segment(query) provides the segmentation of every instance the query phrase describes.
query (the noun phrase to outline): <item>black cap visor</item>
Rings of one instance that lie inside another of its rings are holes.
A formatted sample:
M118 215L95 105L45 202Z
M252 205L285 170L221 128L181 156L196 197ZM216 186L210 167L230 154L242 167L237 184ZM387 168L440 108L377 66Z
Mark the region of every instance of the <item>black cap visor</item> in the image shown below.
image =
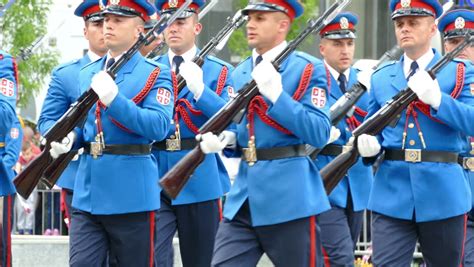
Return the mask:
M187 9L186 9L176 18L179 19L184 19L189 17L193 15L193 14L197 14L196 10L189 8ZM162 15L171 15L175 13L178 9L176 8L169 8L171 9L166 9L161 12Z
M261 2L263 3L253 3L248 5L242 10L242 14L245 15L249 15L247 14L251 11L258 11L275 12L279 11L288 14L288 10L281 6L269 3L265 3Z
M435 14L429 10L422 8L401 8L393 12L391 16L393 20L399 17L408 16L430 16L435 17Z
M356 36L354 31L350 30L336 30L338 31L334 31L326 32L322 37L322 38L331 39L356 39Z

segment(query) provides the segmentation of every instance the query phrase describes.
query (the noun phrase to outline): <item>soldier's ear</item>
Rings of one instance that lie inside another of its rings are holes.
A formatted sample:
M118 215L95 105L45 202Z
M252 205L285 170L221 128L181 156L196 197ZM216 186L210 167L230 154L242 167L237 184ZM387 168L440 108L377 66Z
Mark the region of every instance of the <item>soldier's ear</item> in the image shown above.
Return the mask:
M202 24L200 23L196 23L194 26L194 32L196 35L200 34L200 33L202 30Z

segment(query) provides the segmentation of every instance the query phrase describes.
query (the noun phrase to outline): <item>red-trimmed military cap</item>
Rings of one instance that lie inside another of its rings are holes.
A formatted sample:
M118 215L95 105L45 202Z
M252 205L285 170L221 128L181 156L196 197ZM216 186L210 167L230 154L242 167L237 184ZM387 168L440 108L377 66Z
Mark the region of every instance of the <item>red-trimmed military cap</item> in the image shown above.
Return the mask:
M355 30L355 26L358 22L358 19L356 15L350 12L342 12L335 17L328 25L321 30L319 34L320 34L321 38L334 39L345 39L347 38L352 39L356 39Z
M145 21L149 20L151 15L155 13L155 9L153 5L148 2L148 0L100 0L101 8L103 9L102 14L112 14L122 16L131 17L138 16Z
M442 14L443 10L441 5L438 0L391 0L390 4L390 8L392 12L392 20L404 16L434 16L432 17L437 18Z
M171 14L173 13L183 5L186 1L184 0L156 0L155 3L156 8L159 12L162 15L167 14ZM179 17L180 18L186 18L194 14L198 13L200 8L205 4L205 0L194 0L189 6L188 8L183 11Z
M85 21L98 21L103 19L103 17L101 13L101 9L99 4L99 0L85 0L75 9L74 13L76 16L83 17Z
M447 39L465 36L467 33L474 34L474 11L465 9L459 9L453 10L448 12L443 16L439 19L438 26L439 31L443 33L444 39Z
M304 11L304 7L299 0L292 0L288 1L278 0L252 0L243 10L243 15L247 15L249 11L263 11L274 12L278 11L283 12L289 16L292 20L302 15Z

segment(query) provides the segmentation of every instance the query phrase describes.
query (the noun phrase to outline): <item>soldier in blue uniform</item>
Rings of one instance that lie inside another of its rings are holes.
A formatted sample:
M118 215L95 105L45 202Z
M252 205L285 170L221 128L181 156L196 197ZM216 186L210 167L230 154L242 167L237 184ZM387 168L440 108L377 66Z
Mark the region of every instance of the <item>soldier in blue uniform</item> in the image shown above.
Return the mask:
M371 166L365 166L360 159L349 171L330 195L331 210L318 215L318 220L321 231L321 239L325 261L329 262L331 266L350 266L354 264L354 254L355 246L362 228L363 213L367 206L370 189L373 177ZM359 70L351 67L353 61L355 49L355 26L358 21L357 17L348 11L340 14L330 23L319 32L321 40L319 49L331 78L330 87L329 105L334 104L352 85L356 83ZM358 102L353 113L340 122L336 127L332 126L330 142L335 141L324 148L320 153L315 163L321 169L343 151L343 145L347 143L352 135L351 130L355 129L362 122L367 111L369 100L368 94L364 94Z
M305 143L321 148L327 143L330 130L328 114L326 72L321 61L302 52L292 52L277 71L270 62L288 46L285 40L293 19L303 14L303 7L299 1L266 1L252 2L243 10L250 18L246 25L248 45L253 48L251 56L238 65L232 74L234 88L241 90L245 83L255 78L260 94L251 100L241 123L236 126L237 142L233 150L225 151L229 155L243 158L238 175L226 199L223 219L217 233L212 266L255 266L264 252L276 266L323 266L319 231L316 222L316 215L329 209L330 205L319 175L318 169L306 154ZM201 149L206 153L215 152L234 142L229 136L219 137L210 133L199 136Z
M448 12L440 19L438 25L439 31L443 33L445 51L449 52L456 48L463 40L466 33L474 34L474 11L465 9L459 9ZM459 162L465 171L466 175L469 179L471 187L471 195L474 189L474 137L470 136L466 136L462 155L459 158ZM463 266L474 266L474 213L472 209L468 215L464 253ZM474 62L474 46L469 46L461 52L458 57L469 61ZM474 206L474 196L472 199L472 206Z
M191 60L200 52L195 43L197 37L203 28L198 19L199 8L204 5L204 1L197 0L193 2L176 21L165 30L164 37L169 48L168 53L156 58L158 62L171 68L175 80L178 73L185 79L187 85L179 92L174 82L175 107L173 117L173 124L164 141L153 143L153 153L158 160L160 178L193 148L197 145L195 137L198 129L226 103L230 81L230 77L233 67L229 64L213 56L207 56L201 68ZM176 199L172 200L162 192L161 197L161 206L157 219L157 240L155 254L156 261L158 266L173 266L172 252L174 234L178 231L180 248L182 261L184 266L210 266L212 257L215 236L221 217L221 209L220 198L230 189L230 181L225 168L218 154L209 154L195 172ZM158 0L155 5L161 16L174 13L185 1L181 0L177 1Z
M373 114L397 93L408 86L415 92L419 99L402 112L401 116L394 126L388 126L377 137L365 135L358 139L359 150L364 158L378 155L383 147L384 159L375 176L369 199L369 208L373 213L372 226L373 260L375 266L408 266L412 259L416 242L419 241L425 262L429 266L460 266L465 236L466 213L471 209L471 190L462 168L457 162L459 153L463 152L464 136L462 132L467 130L463 125L465 119L461 117L446 116L454 110L461 110L460 114L465 114L467 108L474 104L474 98L470 85L474 82L473 69L469 61L455 60L439 72L434 79L425 71L442 57L436 50L430 47L430 42L437 30L434 20L443 12L439 2L434 0L391 0L390 6L395 27L395 33L398 43L405 53L399 61L380 67L372 76L368 117Z
M158 181L158 170L156 160L151 153L151 143L155 140L163 140L168 132L172 116L173 100L171 77L168 67L143 58L138 51L119 70L114 81L104 70L121 57L137 40L139 35L144 29L144 24L154 12L154 6L144 0L128 1L103 1L104 29L105 43L109 50L105 57L87 65L81 70L79 78L81 93L90 88L96 92L100 100L89 112L83 128L75 130L75 146L84 146L84 153L81 157L74 187L72 223L70 231L70 266L96 266L105 264L108 250L112 254L117 266L153 266L155 231L155 212L160 208ZM61 152L68 151L71 145L52 142L52 150L57 148Z
M104 41L103 32L103 18L100 12L99 0L88 0L81 3L75 10L75 15L83 18L85 23L84 30L84 35L87 40L89 45L87 54L81 58L58 66L53 70L48 90L38 122L38 129L43 136L68 109L72 103L74 103L80 94L79 81L79 73L80 69L92 61L95 61L104 56L107 51ZM69 226L74 185L74 181L79 163L78 158L74 158L59 179L57 183L62 189L61 194L62 201L66 203L65 217L68 221L67 225Z
M0 203L2 216L0 216L0 266L10 267L12 265L11 242L11 227L13 224L13 203L16 191L12 181L15 175L13 168L18 159L21 148L22 132L15 110L17 95L18 74L15 60L8 54L0 49L0 120Z

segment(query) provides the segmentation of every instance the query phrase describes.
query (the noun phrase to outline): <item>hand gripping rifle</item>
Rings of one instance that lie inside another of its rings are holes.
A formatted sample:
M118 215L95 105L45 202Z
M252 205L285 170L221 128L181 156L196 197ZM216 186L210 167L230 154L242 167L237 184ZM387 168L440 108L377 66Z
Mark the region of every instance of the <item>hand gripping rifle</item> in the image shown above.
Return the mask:
M350 167L356 163L359 155L357 147L357 137L363 134L377 135L406 108L411 103L417 99L417 96L408 86L405 90L401 91L397 94L374 114L368 118L358 127L353 131L353 135L355 138L353 144L349 150L340 154L320 171L325 187L327 194L330 194L331 192L345 175ZM455 56L474 41L474 36L467 34L465 37L463 42L455 49L441 58L428 72L433 79L437 73L450 62L452 61Z
M193 58L193 62L200 66L202 66L207 55L209 55L221 41L229 36L247 20L247 16L242 15L239 10L234 17L235 18L229 19L228 23L215 37L211 39L207 45ZM61 160L55 160L44 172L42 181L47 184L50 189L56 182L60 175L64 170L75 155L75 153L71 151L72 152L67 153L62 156ZM186 86L186 82L182 76L178 74L177 79L177 83L178 91L180 91Z
M237 115L248 105L252 98L258 94L258 89L255 81L253 80L243 86L236 96L230 101L218 112L205 123L199 130L200 134L211 132L215 134L219 134L229 126ZM172 169L167 172L161 180L160 184L170 198L174 199L179 193L195 170L203 160L205 156L201 150L199 144L177 163ZM325 11L324 14L317 19L312 19L308 22L308 26L292 41L288 45L275 59L272 63L277 70L282 63L305 39L309 35L320 30L328 24L345 6L349 4L350 0L338 0Z
M353 107L360 98L367 90L366 86L361 83L362 82L357 82L342 96L330 107L330 117L331 125L336 125L351 111ZM393 47L384 53L384 54L379 60L377 64L371 69L375 70L387 61L396 60L403 54L403 50L397 45ZM307 154L314 160L317 157L321 150L307 144L306 149Z
M99 99L97 95L91 88L83 93L78 99L58 121L45 133L44 137L46 141L42 148L42 152L19 174L14 178L14 183L19 194L26 199L31 193L42 177L44 172L49 165L53 163L53 159L50 155L49 151L51 142L61 140L81 122L86 118L88 112ZM122 57L113 64L107 71L111 77L115 77L118 72L139 49L144 45L151 42L169 25L180 15L183 10L189 6L192 0L187 0L172 16L162 16L156 25L146 35L141 34L133 46L125 52ZM56 169L50 169L51 172L58 174L53 181L42 179L48 186L52 187L61 173L73 157L75 152L70 152L62 155L54 160ZM56 168L63 168L58 172Z
M159 55L162 51L167 45L165 41L163 39L163 41L149 52L145 57L148 58L152 59ZM199 22L213 7L217 4L219 0L212 0L199 12L198 17Z

